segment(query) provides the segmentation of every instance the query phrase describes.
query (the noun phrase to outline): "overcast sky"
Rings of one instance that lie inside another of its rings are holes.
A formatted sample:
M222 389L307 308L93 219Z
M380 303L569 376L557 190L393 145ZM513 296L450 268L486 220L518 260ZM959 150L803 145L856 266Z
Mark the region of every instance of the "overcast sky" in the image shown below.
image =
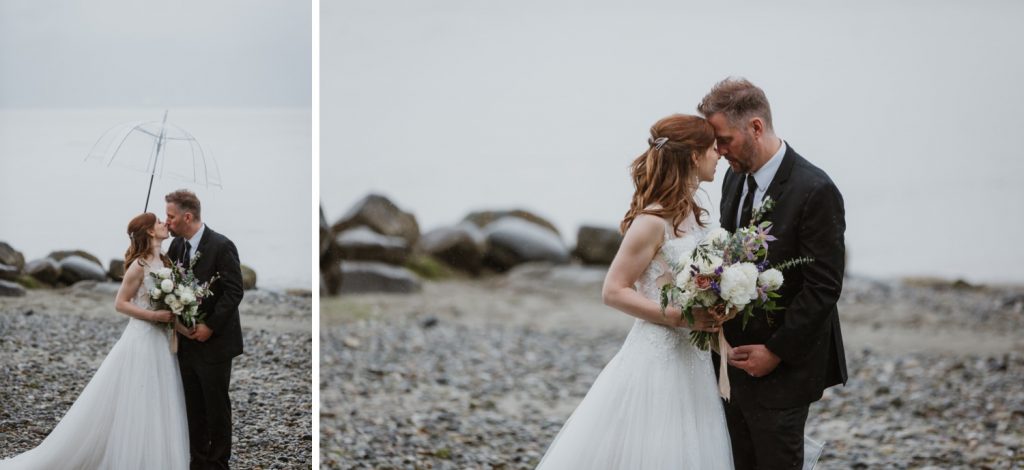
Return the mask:
M146 107L311 106L311 2L303 0L185 0L163 1L107 0L0 0L0 107Z

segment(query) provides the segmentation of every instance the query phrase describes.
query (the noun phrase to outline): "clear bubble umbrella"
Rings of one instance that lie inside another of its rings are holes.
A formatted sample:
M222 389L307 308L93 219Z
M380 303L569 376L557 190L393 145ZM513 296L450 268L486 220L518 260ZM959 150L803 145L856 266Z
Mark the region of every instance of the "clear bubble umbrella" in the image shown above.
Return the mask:
M188 132L176 125L167 121L168 112L165 111L162 121L140 121L121 124L106 131L96 142L84 160L88 163L100 163L107 167L122 167L148 174L150 178L144 211L148 211L148 205L154 177L174 179L204 187L222 187L220 173L214 158L204 152L198 141Z

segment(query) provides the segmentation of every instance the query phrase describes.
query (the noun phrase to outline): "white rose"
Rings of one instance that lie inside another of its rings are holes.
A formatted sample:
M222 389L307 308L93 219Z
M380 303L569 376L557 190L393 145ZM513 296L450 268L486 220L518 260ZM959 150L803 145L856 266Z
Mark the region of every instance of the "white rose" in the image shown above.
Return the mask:
M170 279L172 272L170 268L166 267L162 268L161 268L156 271L157 276L161 279Z
M779 270L772 268L761 273L758 277L758 282L760 286L764 287L766 291L775 291L783 284L784 278L783 274Z
M718 267L722 266L723 260L720 256L710 254L707 260L698 256L694 263L696 264L701 274L709 275L714 273Z
M158 287L154 287L150 292L151 299L152 298L156 300L157 300L163 295L163 291Z
M692 277L692 272L689 266L686 266L675 278L675 285L680 288L685 288L690 281Z
M749 302L757 298L757 284L758 274L756 266L751 263L739 263L726 267L723 271L720 283L721 294L722 298L732 305L738 307L746 306Z
M180 302L176 301L175 302L169 303L169 305L173 313L180 316L184 308L184 307Z
M174 303L179 302L178 301L177 297L173 294L167 294L164 298L164 303L170 305Z
M160 284L160 288L165 292L170 293L174 288L174 282L169 279L163 279Z
M719 228L714 229L707 234L701 244L712 245L717 242L724 242L728 240L731 235L728 231L724 229L719 227Z
M185 304L188 305L194 304L196 301L195 295L187 291L182 293L179 297L180 301Z

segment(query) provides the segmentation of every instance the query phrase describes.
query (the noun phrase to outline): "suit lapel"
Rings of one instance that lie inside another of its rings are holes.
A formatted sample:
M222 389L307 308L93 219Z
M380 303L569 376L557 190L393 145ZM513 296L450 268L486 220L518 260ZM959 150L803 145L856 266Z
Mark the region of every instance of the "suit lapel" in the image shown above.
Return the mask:
M726 199L723 205L723 212L721 216L722 221L721 226L732 233L736 230L736 214L738 209L741 186L738 182L742 182L743 178L729 170L727 177L728 184L725 186L723 197Z
M786 183L789 178L796 160L799 156L787 142L787 149L782 161L775 175L766 192L766 197L771 197L773 201L779 202L787 187Z

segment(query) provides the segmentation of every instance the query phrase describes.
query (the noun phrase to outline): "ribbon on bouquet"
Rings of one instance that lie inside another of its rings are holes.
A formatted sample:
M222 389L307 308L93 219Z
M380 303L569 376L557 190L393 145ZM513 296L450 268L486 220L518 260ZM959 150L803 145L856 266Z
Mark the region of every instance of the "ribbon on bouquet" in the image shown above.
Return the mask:
M728 402L731 397L731 389L728 371L728 363L732 348L726 339L724 333L724 328L719 328L718 337L718 342L720 358L719 377L719 391L722 398Z
M169 329L170 338L170 351L174 354L176 354L178 350L178 335L175 328Z

